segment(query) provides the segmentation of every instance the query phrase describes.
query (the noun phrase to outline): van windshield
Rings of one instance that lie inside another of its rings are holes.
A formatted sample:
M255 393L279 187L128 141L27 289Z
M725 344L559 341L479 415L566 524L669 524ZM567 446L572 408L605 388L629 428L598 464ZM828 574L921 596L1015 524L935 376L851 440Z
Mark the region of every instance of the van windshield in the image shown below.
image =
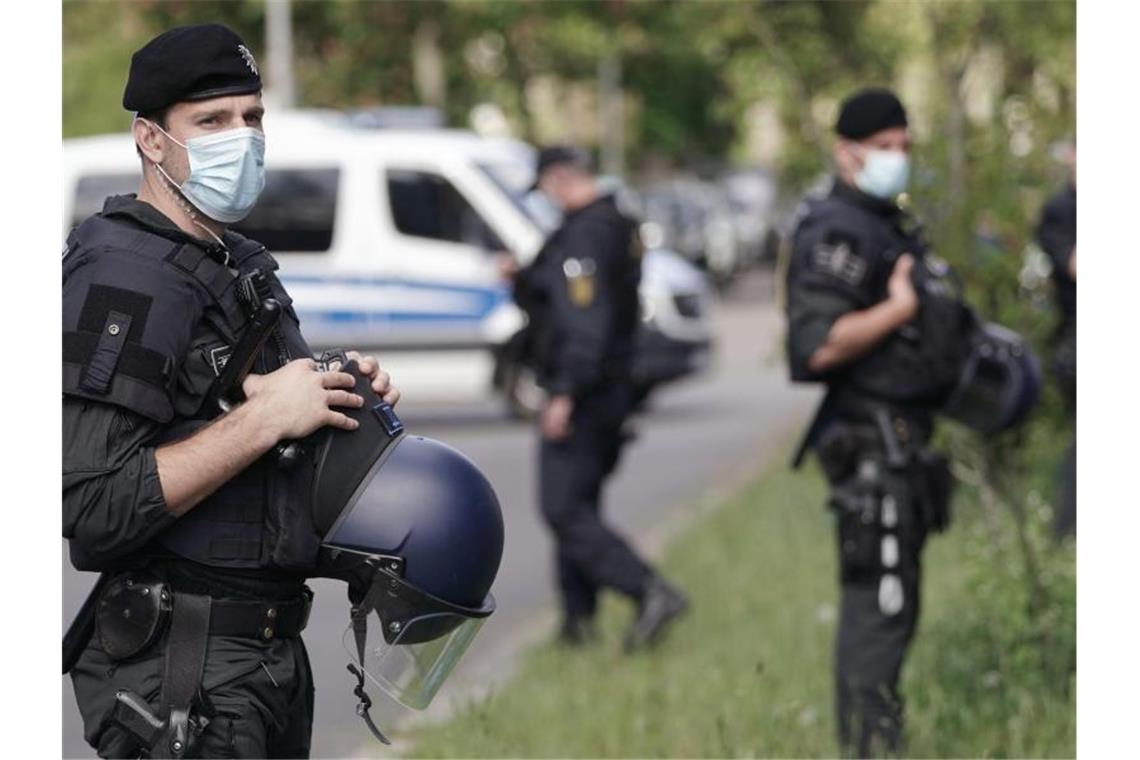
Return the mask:
M561 217L559 210L552 206L543 194L530 189L534 179L534 169L528 162L503 160L494 162L476 162L476 166L501 190L506 194L527 219L545 235L554 230L559 224Z

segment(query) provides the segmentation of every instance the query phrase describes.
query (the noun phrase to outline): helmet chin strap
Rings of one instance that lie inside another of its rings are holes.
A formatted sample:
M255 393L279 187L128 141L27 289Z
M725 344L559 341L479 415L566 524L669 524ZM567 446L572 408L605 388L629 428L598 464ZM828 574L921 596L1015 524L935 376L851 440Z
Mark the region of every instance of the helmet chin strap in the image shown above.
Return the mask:
M373 703L365 690L364 662L367 635L368 617L387 590L387 584L383 576L377 572L368 591L359 604L353 606L350 613L351 621L360 667L356 667L352 664L347 664L347 670L355 676L358 682L352 693L359 699L356 709L357 714L362 718L373 735L385 745L391 745L390 741L377 726L371 717L369 711Z
M152 161L152 164L159 173L163 179L162 185L168 194L182 211L187 214L191 222L206 232L222 249L227 257L224 263L227 267L230 263L230 254L222 239L207 226L198 220L198 211L189 203L178 189L176 184L163 168L156 162Z

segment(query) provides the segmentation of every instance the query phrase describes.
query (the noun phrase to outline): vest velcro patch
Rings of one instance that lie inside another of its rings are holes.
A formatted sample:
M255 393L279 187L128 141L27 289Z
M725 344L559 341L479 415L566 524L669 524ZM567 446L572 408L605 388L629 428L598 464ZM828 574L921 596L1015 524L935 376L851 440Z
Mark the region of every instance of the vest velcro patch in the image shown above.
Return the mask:
M809 266L815 272L831 276L853 287L860 286L867 274L867 262L857 254L855 242L851 237L833 234L813 248L810 255Z

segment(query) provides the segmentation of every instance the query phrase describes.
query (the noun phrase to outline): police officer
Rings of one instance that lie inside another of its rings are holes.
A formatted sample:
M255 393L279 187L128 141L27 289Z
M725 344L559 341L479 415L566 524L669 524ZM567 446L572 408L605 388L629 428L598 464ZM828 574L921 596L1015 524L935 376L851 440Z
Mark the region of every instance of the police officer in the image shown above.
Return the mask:
M1070 173L1069 180L1063 188L1048 200L1042 210L1037 232L1038 241L1053 262L1052 273L1060 317L1054 338L1054 367L1057 380L1070 412L1075 415L1076 405L1077 343L1076 318L1077 291L1076 286L1076 145L1069 145L1067 151L1066 160ZM1063 464L1063 491L1060 508L1053 526L1058 536L1076 533L1076 492L1075 437Z
M842 590L835 658L837 723L842 751L866 756L899 751L904 707L897 688L901 666L919 615L920 557L927 533L945 527L950 480L946 461L926 446L931 430L931 412L953 383L956 364L941 357L951 356L960 307L925 300L918 285L938 270L913 222L895 202L908 183L910 141L906 112L896 96L885 89L867 89L851 96L842 105L836 128L834 185L826 197L807 201L795 231L787 280L788 355L793 381L825 382L828 392L796 461L810 447L818 456L830 484L829 505L836 514Z
M352 431L360 424L340 411L362 406L351 374L317 369L265 247L226 228L248 214L264 184L261 82L255 56L234 32L218 24L170 29L133 55L122 106L137 114L131 127L143 171L138 194L114 197L70 234L63 264L63 531L76 569L103 573L91 605L94 633L82 641L71 674L88 741L103 756L308 756L313 712L313 681L302 639L311 596L304 582L317 559L319 540L308 501L313 468L283 460L275 455L286 440L299 440L326 426ZM285 311L243 386L245 400L222 415L208 392L257 308L272 299ZM374 359L354 354L375 392L394 404L399 394Z
M637 613L624 641L628 652L650 645L687 606L686 598L650 568L601 517L601 492L605 479L614 471L627 436L622 429L632 405L630 364L638 318L641 247L634 222L618 210L614 197L600 193L585 156L573 147L555 146L540 150L535 187L564 213L563 221L529 267L516 275L515 298L529 315L533 360L548 398L540 417L540 501L542 513L555 537L557 573L563 608L562 641L577 645L592 639L599 590L612 588L637 603Z

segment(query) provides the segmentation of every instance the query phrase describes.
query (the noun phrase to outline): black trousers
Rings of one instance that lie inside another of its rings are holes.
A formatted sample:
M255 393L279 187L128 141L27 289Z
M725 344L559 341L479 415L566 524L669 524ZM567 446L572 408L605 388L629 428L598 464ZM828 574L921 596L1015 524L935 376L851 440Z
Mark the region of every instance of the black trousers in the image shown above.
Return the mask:
M539 455L539 499L543 515L556 540L556 566L564 613L567 618L589 617L595 613L599 589L609 588L638 599L652 572L622 537L603 521L601 511L601 493L605 480L616 467L624 441L622 426L631 408L631 389L623 384L614 384L594 391L576 400L570 437L561 441L541 440Z
M309 756L314 704L313 679L305 647L300 637L275 639L266 642L253 638L210 636L201 688L215 713L200 737L191 746L190 757L264 758L303 758ZM89 644L71 673L76 699L83 719L85 738L101 757L116 758L139 757L144 750L131 734L107 722L118 689L129 689L149 703L152 711L158 713L165 651L165 637L161 637L145 652L117 663L108 658L95 639Z
M873 479L855 474L842 483L832 484L831 505L837 512L841 591L840 613L835 650L835 669L837 724L841 750L846 756L871 757L902 751L903 700L898 688L901 667L919 618L921 555L926 533L913 484L919 473L909 470L888 470L878 459L872 466ZM884 549L884 540L895 545ZM862 505L852 515L853 505Z

